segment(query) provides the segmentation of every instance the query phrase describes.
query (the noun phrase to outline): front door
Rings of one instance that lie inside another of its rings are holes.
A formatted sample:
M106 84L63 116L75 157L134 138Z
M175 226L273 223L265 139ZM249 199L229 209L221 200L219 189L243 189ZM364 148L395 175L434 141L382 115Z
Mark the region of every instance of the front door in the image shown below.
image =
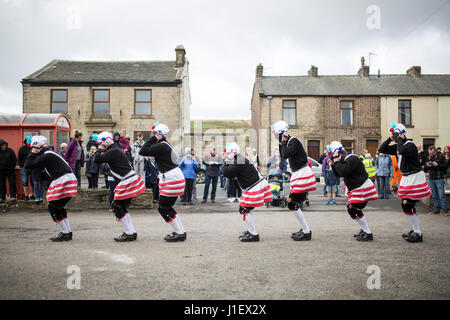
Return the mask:
M366 148L371 155L373 157L374 157L378 149L378 140L367 140L366 143Z
M319 159L320 155L320 141L318 140L308 140L307 153L308 156L316 160L316 161Z

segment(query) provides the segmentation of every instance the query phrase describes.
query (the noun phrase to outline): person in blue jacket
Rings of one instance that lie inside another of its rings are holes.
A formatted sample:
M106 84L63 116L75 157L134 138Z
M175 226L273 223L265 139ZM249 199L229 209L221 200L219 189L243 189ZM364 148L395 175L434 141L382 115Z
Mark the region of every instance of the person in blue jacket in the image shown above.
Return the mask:
M159 177L158 179L159 171L155 160L147 157L145 157L144 164L145 180L146 188L148 189L152 189L153 195L153 202L157 204L159 197Z
M185 178L185 192L186 202L183 203L183 205L192 205L192 193L194 181L196 178L196 174L195 169L197 169L201 166L199 164L191 154L190 148L185 148L185 155L179 163L179 167L182 171Z

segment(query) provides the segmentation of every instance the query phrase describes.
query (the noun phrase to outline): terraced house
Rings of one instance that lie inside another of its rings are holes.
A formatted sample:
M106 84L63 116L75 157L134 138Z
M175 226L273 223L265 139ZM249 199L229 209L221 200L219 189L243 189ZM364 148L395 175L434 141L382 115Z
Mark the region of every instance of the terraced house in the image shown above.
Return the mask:
M408 135L415 143L424 145L437 144L442 146L450 144L450 75L422 75L420 66L411 67L405 74L383 74L369 75L369 68L361 57L361 66L356 75L318 75L318 67L312 66L306 76L264 76L262 64L257 66L251 104L252 116L252 127L256 129L257 134L252 137L252 145L256 145L261 158L264 162L267 157L278 144L270 133L270 124L280 119L285 120L290 126L292 134L300 138L310 157L317 159L327 144L333 140L341 141L346 150L359 154L366 148L373 155L382 141L388 137L390 122L403 122L408 128Z
M22 80L23 90L23 113L64 113L68 115L73 128L83 132L85 139L95 131L112 130L126 130L127 134L133 140L138 132L143 132L146 139L149 135L153 124L157 121L167 124L171 130L169 138L180 151L183 147L183 136L190 133L190 112L191 102L189 82L189 64L186 58L186 52L183 46L177 46L175 50L176 59L172 61L79 61L55 60Z

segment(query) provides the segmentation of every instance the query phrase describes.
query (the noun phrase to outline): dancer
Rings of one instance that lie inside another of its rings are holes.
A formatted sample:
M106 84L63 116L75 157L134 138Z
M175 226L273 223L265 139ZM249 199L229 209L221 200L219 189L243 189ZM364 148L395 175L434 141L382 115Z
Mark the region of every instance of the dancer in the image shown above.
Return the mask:
M392 123L389 131L393 134L379 147L379 152L392 155L396 155L398 160L400 170L402 175L398 191L398 197L403 200L401 203L403 211L407 216L414 229L407 234L401 236L407 241L412 243L423 242L423 237L415 207L416 203L422 198L430 196L431 192L426 180L425 174L420 163L418 150L416 145L410 140L406 139L406 129L404 125L400 123ZM392 145L390 145L391 142L396 142Z
M98 141L99 145L98 149L94 154L94 161L100 163L107 163L114 180L118 183L114 190L114 197L111 204L111 208L117 220L123 225L124 231L122 235L114 238L115 241L122 242L135 241L137 238L137 233L132 222L128 209L129 204L132 198L142 194L145 190L145 184L141 177L132 169L127 157L119 145L114 143L113 136L110 132L104 132L98 134Z
M156 122L152 128L153 132L153 136L144 144L139 153L141 155L154 157L159 171L159 184L160 192L158 204L158 211L165 221L170 224L174 231L163 239L169 242L185 241L187 236L178 214L173 208L178 196L183 195L185 187L185 179L183 174L176 161L176 156L172 148L166 140L169 129L166 125Z
M31 140L31 147L32 149L25 162L24 167L29 170L32 169L44 170L52 181L47 191L46 198L48 205L48 210L54 222L57 223L61 230L59 234L51 238L50 241L57 242L68 241L72 240L72 231L67 216L67 212L65 207L72 197L77 196L77 187L78 181L72 170L66 161L58 154L46 148L47 140L44 136L33 136Z
M243 215L243 219L246 223L248 227L248 231L243 232L239 237L242 242L255 242L259 241L259 235L256 230L252 213L251 212L254 208L264 206L265 203L272 201L272 194L269 186L267 182L260 174L254 165L249 160L240 154L240 148L234 141L225 146L226 162L223 169L223 176L230 179L237 178L237 182L239 186L244 191L240 200L239 207L239 212Z
M301 208L306 198L308 192L316 190L316 183L314 174L308 164L307 156L301 141L295 137L291 137L288 132L288 124L281 120L276 122L271 126L272 132L279 140L282 159L288 159L292 172L290 183L290 194L288 200L288 209L294 212L302 227L299 231L292 234L290 237L296 241L309 241L312 237L312 232L305 218Z
M357 155L353 154L348 154L343 148L342 144L337 141L333 141L327 148L330 154L332 170L337 177L343 177L345 184L348 189L347 204L347 210L351 218L357 221L361 228L360 232L353 237L358 241L373 241L373 235L368 225L362 209L366 206L368 201L378 200L378 196L376 188L370 179L363 163Z

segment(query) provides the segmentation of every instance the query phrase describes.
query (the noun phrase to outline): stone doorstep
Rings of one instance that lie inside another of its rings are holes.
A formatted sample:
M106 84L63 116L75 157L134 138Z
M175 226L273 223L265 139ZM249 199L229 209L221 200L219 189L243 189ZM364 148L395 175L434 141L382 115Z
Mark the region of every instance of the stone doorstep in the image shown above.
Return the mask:
M109 190L105 189L98 189L94 190L86 189L80 189L76 197L72 198L68 207L70 210L79 211L91 209L100 209L105 210L109 209ZM26 200L18 200L15 202L8 201L0 204L0 210L4 212L13 209L28 209L32 211L47 211L47 203L44 196L44 201L40 203L36 203L34 200L24 201ZM146 190L145 192L137 197L133 198L130 204L130 209L145 209L154 208L153 198L153 194L151 190Z

